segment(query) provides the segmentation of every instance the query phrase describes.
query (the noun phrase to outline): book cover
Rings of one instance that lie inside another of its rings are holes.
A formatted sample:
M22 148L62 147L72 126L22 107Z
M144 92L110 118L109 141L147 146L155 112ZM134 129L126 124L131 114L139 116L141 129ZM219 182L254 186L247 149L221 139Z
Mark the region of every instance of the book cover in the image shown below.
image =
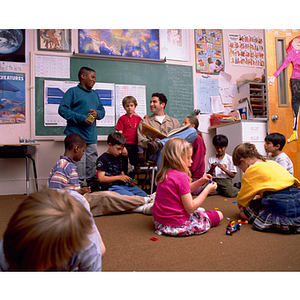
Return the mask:
M184 130L190 126L188 125L187 125L171 130L167 135L154 128L148 124L144 122L142 124L142 133L153 140L157 138L161 139L172 136L173 135Z

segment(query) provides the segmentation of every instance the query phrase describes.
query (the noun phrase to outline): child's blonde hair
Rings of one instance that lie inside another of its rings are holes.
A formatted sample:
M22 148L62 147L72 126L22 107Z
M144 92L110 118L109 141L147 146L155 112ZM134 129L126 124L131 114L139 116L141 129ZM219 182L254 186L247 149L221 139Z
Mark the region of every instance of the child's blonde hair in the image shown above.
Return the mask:
M164 146L162 152L162 159L161 166L157 174L156 179L156 184L163 181L166 177L169 170L174 169L186 173L191 181L191 174L188 167L183 159L187 157L192 148L191 144L185 140L175 137L168 140Z
M54 270L68 266L73 256L90 244L88 236L93 230L93 224L91 216L87 209L80 202L67 192L59 192L53 189L46 189L29 195L20 205L10 220L3 238L3 250L10 270L21 271L39 271Z
M236 167L237 166L240 164L240 160L242 159L251 158L256 158L261 160L264 161L266 160L257 150L254 144L248 143L242 143L235 147L232 157L233 163Z
M123 98L122 103L124 109L125 109L125 105L128 103L133 103L135 106L135 108L138 104L136 99L134 98L136 97L131 96L127 96Z

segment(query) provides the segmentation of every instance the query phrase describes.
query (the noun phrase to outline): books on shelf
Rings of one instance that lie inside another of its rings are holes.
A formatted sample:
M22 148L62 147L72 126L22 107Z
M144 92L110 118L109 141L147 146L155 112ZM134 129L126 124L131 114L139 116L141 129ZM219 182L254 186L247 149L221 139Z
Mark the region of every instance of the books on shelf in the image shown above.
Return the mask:
M142 122L142 133L148 137L153 139L153 140L157 138L162 139L168 137L169 137L186 129L190 126L188 125L187 125L171 130L167 135L154 128L148 124L144 122Z

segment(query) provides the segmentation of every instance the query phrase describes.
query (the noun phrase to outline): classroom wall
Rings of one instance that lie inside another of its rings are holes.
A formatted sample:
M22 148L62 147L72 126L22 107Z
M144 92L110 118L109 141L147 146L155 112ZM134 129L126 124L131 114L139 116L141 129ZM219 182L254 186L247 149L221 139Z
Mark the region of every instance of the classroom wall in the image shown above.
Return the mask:
M0 124L0 144L13 144L19 142L19 136L32 139L35 138L35 109L34 105L35 101L34 86L34 70L32 60L34 54L70 56L71 53L41 51L37 51L37 43L36 30L30 29L26 31L27 37L28 63L22 66L22 73L25 73L26 87L26 124ZM13 194L22 194L26 192L25 175L25 159L0 159L0 194L4 195ZM46 185L49 172L64 151L63 138L59 141L49 140L45 139L36 139L37 144L35 158L37 169L38 183L40 188ZM264 73L264 69L260 68L252 68L237 66L230 66L228 56L228 33L240 33L257 35L263 37L263 30L253 30L223 29L224 58L225 62L225 72L232 75L231 84L243 74L255 72L257 77L261 77ZM196 74L195 63L195 43L194 30L188 30L189 36L188 40L189 46L189 60L186 62L167 60L166 63L182 65L193 66L194 72L194 103L197 104L196 93L196 78L203 75L199 73ZM211 143L212 138L215 134L215 130L209 130L211 132L203 134L207 149L206 160L216 152ZM77 30L72 30L72 41L73 49L78 52L78 46ZM107 146L105 141L98 141L98 155L106 151ZM30 163L30 192L34 191L33 171ZM171 105L173 99L169 99L168 105ZM212 78L218 78L218 75L211 75ZM8 70L0 70L3 72Z

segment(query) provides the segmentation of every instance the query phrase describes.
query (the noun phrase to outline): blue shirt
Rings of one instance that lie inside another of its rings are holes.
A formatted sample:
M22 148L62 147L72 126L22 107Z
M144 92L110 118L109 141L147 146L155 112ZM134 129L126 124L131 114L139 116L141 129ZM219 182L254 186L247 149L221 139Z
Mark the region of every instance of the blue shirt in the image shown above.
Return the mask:
M93 144L97 143L97 138L96 121L94 121L92 125L86 125L85 121L89 113L91 113L90 109L94 109L98 113L97 119L99 120L105 117L105 110L98 94L95 90L91 89L90 90L83 88L79 83L78 85L67 90L63 97L58 109L58 112L60 116L67 120L67 125L64 132L67 135L71 133L77 133L81 135L85 140L87 144Z

